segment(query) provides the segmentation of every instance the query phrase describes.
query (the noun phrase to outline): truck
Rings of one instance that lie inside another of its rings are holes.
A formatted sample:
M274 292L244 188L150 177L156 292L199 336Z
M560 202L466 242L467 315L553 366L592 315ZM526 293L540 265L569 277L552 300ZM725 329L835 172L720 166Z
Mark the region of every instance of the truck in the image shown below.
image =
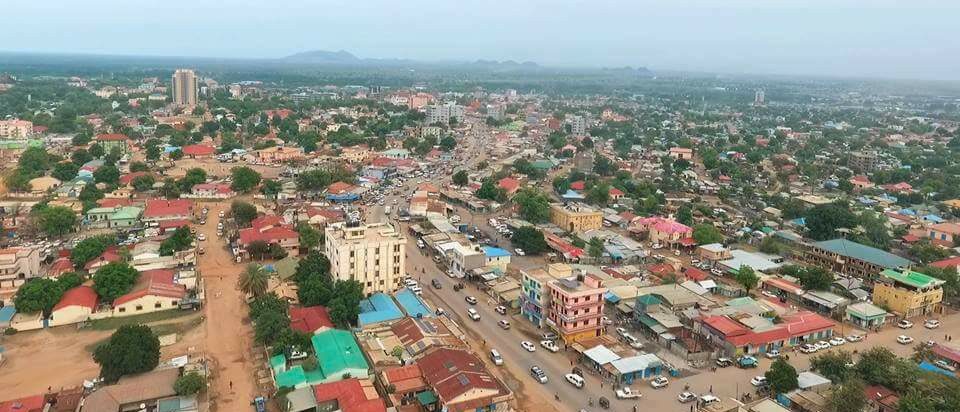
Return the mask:
M616 390L616 395L618 399L636 399L642 396L639 392L632 391L630 387L623 387L623 388Z

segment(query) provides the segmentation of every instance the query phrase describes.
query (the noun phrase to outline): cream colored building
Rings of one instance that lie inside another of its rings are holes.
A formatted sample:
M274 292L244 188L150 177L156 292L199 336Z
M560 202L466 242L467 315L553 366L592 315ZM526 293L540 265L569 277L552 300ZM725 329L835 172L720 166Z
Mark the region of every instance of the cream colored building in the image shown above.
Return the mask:
M9 120L0 120L0 137L9 138L25 138L29 136L33 133L33 126L32 122L24 120L13 119Z
M384 223L370 224L351 224L340 222L328 226L325 230L325 252L331 263L331 273L334 278L340 280L355 280L361 283L367 296L375 292L392 292L398 288L404 273L406 237L388 224Z
M0 289L6 289L18 287L24 283L29 279L40 276L40 268L41 260L39 247L13 247L15 248L0 249Z
M566 231L573 233L596 229L602 228L603 214L598 210L583 204L572 204L568 205L556 204L550 204L550 222Z
M172 77L172 82L173 104L180 106L195 106L197 103L197 79L193 70L185 69L177 69Z

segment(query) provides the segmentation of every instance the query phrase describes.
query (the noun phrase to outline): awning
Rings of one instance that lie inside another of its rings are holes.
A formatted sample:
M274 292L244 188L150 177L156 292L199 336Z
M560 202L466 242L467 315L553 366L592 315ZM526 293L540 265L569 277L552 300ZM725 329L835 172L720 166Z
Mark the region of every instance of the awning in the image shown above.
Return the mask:
M634 309L630 304L629 306L627 301L621 301L616 307L618 311L622 313L627 314L629 315L633 313Z
M621 300L620 297L609 291L606 291L604 295L605 299L609 302L613 304L617 304Z

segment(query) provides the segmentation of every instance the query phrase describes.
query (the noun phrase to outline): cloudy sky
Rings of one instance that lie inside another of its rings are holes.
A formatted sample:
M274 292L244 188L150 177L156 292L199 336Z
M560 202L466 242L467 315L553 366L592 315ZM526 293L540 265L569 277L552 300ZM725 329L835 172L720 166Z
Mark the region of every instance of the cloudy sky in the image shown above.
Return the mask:
M791 74L960 80L960 1L938 0L551 0L137 0L3 0L0 12L5 16L0 27L0 50L11 51L253 58L274 58L308 50L347 50L361 57L389 57L437 60L509 59L558 66L646 66L652 69L731 73Z

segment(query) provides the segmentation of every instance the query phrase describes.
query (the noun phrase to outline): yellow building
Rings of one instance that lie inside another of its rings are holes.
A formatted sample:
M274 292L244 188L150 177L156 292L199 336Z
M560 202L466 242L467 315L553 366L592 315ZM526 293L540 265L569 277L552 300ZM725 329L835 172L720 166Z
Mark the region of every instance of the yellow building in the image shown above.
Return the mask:
M364 288L364 294L368 296L376 292L389 293L398 289L401 285L405 263L405 251L406 237L400 232L396 231L392 225L386 223L366 224L344 223L340 222L325 227L325 251L330 261L330 273L335 280L357 280Z
M918 272L909 270L899 271L888 269L881 272L873 290L873 303L884 307L903 318L910 318L932 314L939 311L943 295L943 281Z
M572 204L568 205L556 204L551 204L550 209L550 221L554 224L562 229L572 233L581 232L594 229L600 229L602 226L603 215L600 211L583 204Z

